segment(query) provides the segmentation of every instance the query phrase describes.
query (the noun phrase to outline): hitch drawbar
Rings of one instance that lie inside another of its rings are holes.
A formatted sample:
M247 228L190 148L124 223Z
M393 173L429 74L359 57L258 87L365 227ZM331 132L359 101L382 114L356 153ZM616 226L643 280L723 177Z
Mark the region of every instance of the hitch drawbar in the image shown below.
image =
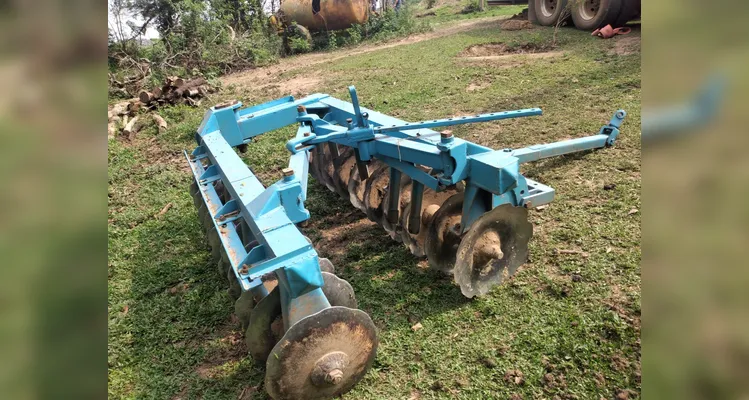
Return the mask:
M552 202L555 189L520 175L518 164L575 152L613 146L626 113L620 109L596 135L518 149L491 149L453 136L449 131L437 132L430 128L542 115L539 108L500 112L411 123L360 107L355 89L350 87L351 103L318 93L298 100L286 97L244 109L240 102L223 103L207 111L196 133L197 148L186 156L194 177L190 191L207 235L218 270L230 283L229 293L236 299L235 311L245 330L245 340L253 359L266 365L265 387L273 399L332 398L348 391L364 376L374 360L378 342L372 318L358 308L352 285L336 276L332 263L318 254L296 225L311 217L304 205L309 175L348 200L420 258L426 256L430 267L452 275L466 297L482 295L511 275L527 260L532 230L526 209ZM285 145L292 155L281 179L266 189L233 148L250 145L252 137L292 124L298 125L297 135Z

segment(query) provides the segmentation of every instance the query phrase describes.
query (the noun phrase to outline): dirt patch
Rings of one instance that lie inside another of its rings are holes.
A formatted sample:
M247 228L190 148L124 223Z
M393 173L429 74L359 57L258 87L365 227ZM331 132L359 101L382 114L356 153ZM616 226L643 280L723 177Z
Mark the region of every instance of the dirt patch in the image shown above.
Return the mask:
M473 30L496 27L497 22L507 20L507 16L480 18L448 25L427 33L415 35L383 44L364 45L356 48L347 48L332 52L318 53L313 53L287 58L277 64L266 67L257 68L229 75L222 78L222 84L227 85L244 86L255 90L259 87L269 87L277 84L280 90L282 84L287 87L288 83L282 83L286 79L277 78L280 74L301 69L307 69L318 64L333 62L343 58L404 45L411 44Z
M492 84L489 82L481 82L475 83L471 82L466 88L466 91L470 92L482 90L490 86Z
M532 43L528 43L516 46L508 46L507 44L500 42L492 42L483 44L471 45L458 55L461 57L478 57L497 56L523 54L529 54L546 53L551 51L550 47Z
M330 259L334 265L342 261L347 251L348 245L352 243L361 243L372 234L373 230L380 230L379 226L365 217L359 210L353 210L345 216L338 216L338 221L335 225L319 230L321 236L318 240L314 240L314 245L320 255Z
M295 96L306 95L314 93L316 88L323 82L319 77L303 74L299 76L264 85L255 86L256 89L261 90L272 90L274 89L286 95L291 95Z
M241 332L232 330L228 332L220 332L223 334L217 339L210 342L216 346L208 350L208 354L202 363L196 367L195 373L203 379L212 379L221 375L223 367L226 363L238 362L246 357L247 353L247 349ZM225 331L226 328L220 330Z
M513 31L527 29L533 29L534 27L531 22L527 20L511 19L500 24L500 29L508 31Z
M641 49L641 37L638 35L628 35L624 36L618 36L613 39L614 45L608 53L610 55L615 55L624 56L639 53Z

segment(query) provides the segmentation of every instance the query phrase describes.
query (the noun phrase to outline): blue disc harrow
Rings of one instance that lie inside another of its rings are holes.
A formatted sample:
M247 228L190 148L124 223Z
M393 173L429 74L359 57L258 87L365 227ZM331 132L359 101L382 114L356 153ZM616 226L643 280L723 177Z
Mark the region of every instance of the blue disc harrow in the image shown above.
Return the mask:
M369 316L358 308L352 285L336 276L331 261L319 257L310 241L296 227L311 216L305 206L309 175L365 212L367 217L381 225L395 240L403 242L415 256L426 257L431 267L452 275L466 297L482 295L514 273L527 259L532 230L526 210L552 202L555 189L523 176L518 169L521 163L613 145L626 113L620 109L596 135L518 149L492 149L453 136L449 131L437 132L430 128L542 115L538 108L416 122L408 122L361 107L355 89L349 86L350 103L320 93L297 100L289 96L244 109L240 102L227 102L209 109L196 133L197 148L185 155L194 176L190 189L220 274L230 281L229 293L236 299L235 312L241 321L250 355L266 366L265 390L275 399L314 399L335 397L350 390L366 373L375 358L378 341L375 327ZM291 157L279 180L266 188L237 154L237 148L252 151L252 137L293 124L299 126L296 135L285 144Z

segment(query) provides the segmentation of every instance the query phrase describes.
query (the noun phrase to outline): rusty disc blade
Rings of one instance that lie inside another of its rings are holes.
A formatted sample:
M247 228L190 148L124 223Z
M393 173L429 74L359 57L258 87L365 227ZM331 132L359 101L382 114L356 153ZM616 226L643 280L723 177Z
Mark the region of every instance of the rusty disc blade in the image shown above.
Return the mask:
M281 320L282 314L280 296L280 288L276 287L269 294L259 301L250 314L249 326L245 332L245 341L250 354L256 362L264 362L277 342L283 334L283 323L278 326L277 320Z
M336 191L335 186L333 179L333 176L335 172L333 161L333 157L327 145L322 145L322 156L320 162L320 178L325 185L329 190L334 192Z
M331 261L327 258L321 258L323 257L319 258L319 265L322 272L336 273L335 272L335 268Z
M244 291L240 296L235 302L235 314L240 322L242 329L246 330L249 324L252 310L255 306L255 302L252 293L249 291Z
M273 349L267 360L265 382L267 392L276 400L288 399L301 400L331 398L349 391L367 372L375 358L378 343L375 326L369 316L362 311L343 307L330 307L299 321L291 327Z
M505 204L486 213L476 220L464 237L458 249L454 271L454 281L460 285L462 293L469 298L487 293L492 287L499 284L505 279L513 275L519 267L527 261L528 255L528 243L532 236L533 228L528 219L527 209Z
M189 188L189 192L193 199L193 203L195 207L199 209L203 201L196 181L192 179L192 181Z
M463 193L457 193L448 198L434 214L431 219L428 225L424 248L430 267L446 273L449 273L454 267L457 250L460 244L461 235L460 222L462 213L463 199Z
M349 147L343 147L338 162L337 160L338 165L335 169L333 176L333 181L336 191L342 198L347 199L349 198L348 183L352 168L355 168L355 159L354 150Z
M372 222L378 222L381 220L383 213L382 207L383 199L386 194L386 189L389 182L390 169L383 163L378 169L373 172L367 181L364 196L364 203L367 216Z
M359 307L358 306L353 288L346 280L342 279L331 273L327 272L322 272L324 283L322 290L332 307L333 306L341 306L354 309Z

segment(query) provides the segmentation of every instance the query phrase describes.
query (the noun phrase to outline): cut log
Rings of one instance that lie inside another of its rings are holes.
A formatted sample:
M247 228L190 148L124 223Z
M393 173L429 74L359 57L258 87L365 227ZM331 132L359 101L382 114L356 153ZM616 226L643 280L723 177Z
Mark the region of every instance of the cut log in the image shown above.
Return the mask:
M123 130L123 134L127 136L128 140L132 140L137 132L136 122L138 121L139 117L135 115L125 126Z
M155 99L157 99L161 97L163 92L162 88L157 87L153 89L153 94Z
M147 104L154 100L156 97L153 92L145 91L146 90L139 92L139 100L143 103Z
M135 100L129 103L127 108L130 115L135 115L140 109L144 104L141 101Z
M157 125L158 129L160 133L164 132L167 128L168 126L166 121L159 115L154 113L153 115L153 119Z
M108 139L111 139L115 137L116 135L117 129L116 122L109 122L108 125Z

